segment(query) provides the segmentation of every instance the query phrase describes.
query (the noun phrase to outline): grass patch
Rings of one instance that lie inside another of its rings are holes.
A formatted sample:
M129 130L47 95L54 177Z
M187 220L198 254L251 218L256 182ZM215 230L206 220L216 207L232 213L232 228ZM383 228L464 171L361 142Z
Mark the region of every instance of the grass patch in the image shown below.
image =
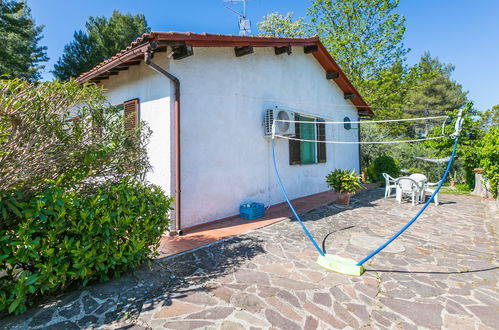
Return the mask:
M457 184L453 187L446 185L442 186L441 190L439 191L442 193L452 194L459 195L471 195L471 189L469 189L468 185L464 184Z

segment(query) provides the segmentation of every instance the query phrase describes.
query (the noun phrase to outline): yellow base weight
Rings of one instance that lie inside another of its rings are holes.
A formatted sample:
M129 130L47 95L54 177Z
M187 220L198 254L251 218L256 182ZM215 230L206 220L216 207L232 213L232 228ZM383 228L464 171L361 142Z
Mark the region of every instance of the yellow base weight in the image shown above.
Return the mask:
M317 262L320 266L325 268L339 273L348 275L353 276L361 276L365 270L363 266L357 266L357 262L351 259L342 257L335 255L326 254L325 256L318 256Z

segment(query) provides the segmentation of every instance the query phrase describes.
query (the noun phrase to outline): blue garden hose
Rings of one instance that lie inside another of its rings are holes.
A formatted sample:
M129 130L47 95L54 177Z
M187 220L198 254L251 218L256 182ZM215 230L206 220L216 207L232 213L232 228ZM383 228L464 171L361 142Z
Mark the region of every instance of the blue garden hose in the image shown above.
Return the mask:
M289 199L286 192L279 174L276 163L275 152L275 138L272 138L272 152L273 164L278 183L282 193L294 215L302 227L302 228L321 256L325 256L324 252L321 249L308 230L298 215L292 204Z
M367 261L373 257L381 251L386 247L399 236L415 222L433 200L438 193L443 184L447 177L454 159L457 147L459 135L456 135L453 150L450 158L445 172L439 184L429 199L417 214L401 229L392 237L386 242L379 247L374 251L359 262L358 261L357 266L361 266Z
M429 199L415 216L402 228L392 237L370 254L356 264L356 266L362 266L367 261L373 257L381 251L397 238L414 223L434 199L438 193L446 179L450 171L456 152L458 143L459 135L463 121L462 115L464 110L461 110L455 125L456 132L451 136L455 139L453 149L445 172L439 184ZM272 140L272 151L273 165L280 189L294 215L302 227L302 228L321 256L325 256L325 253L321 249L308 230L302 221L291 203L284 187L276 165L275 150L275 139L273 135ZM472 104L468 103L467 108L471 108Z

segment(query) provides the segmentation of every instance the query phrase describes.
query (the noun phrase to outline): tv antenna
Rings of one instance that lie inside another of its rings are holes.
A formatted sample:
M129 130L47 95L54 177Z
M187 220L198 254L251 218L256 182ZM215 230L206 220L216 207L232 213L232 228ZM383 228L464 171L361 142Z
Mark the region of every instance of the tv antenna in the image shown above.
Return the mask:
M239 35L243 36L252 34L251 33L251 23L249 19L247 19L246 10L246 4L248 0L224 0L224 2L239 3L243 2L243 9L242 13L229 6L225 6L225 8L231 11L238 16L239 20Z

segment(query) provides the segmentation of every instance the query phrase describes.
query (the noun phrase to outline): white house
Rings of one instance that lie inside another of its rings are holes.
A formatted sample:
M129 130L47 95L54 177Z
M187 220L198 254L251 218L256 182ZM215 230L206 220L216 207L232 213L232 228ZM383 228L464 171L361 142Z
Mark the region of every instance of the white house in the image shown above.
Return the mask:
M331 120L342 121L347 118L354 122L361 116L373 115L370 109L317 38L277 38L166 32L151 32L139 38L123 51L78 78L79 82L89 81L102 85L111 104L115 105L124 104L125 114L136 113L136 120L126 123L135 126L138 120L147 122L153 132L149 147L149 156L153 168L148 179L176 198L174 231L238 214L240 202L255 201L272 205L283 201L272 168L271 141L264 133L263 121L266 109L283 109L292 111L302 120ZM300 152L300 142L279 139L276 145L277 163L291 199L326 191L325 175L334 168L359 169L359 146L315 143L312 148L302 147ZM354 140L358 139L358 130L349 130L339 124L337 134ZM323 139L321 132L309 132L307 138ZM325 139L329 140L334 138L327 129Z

